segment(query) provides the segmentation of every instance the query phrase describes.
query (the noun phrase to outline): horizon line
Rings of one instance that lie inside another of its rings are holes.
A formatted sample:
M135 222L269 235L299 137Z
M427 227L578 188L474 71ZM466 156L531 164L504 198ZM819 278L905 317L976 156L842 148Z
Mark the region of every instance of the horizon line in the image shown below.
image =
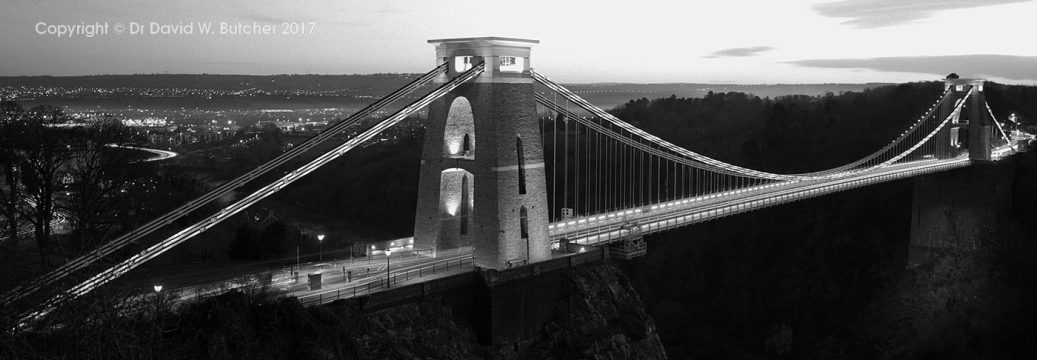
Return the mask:
M297 73L259 74L197 73L144 73L122 74L92 74L70 75L0 75L0 78L30 78L37 77L60 78L86 77L123 76L241 76L264 77L287 76L363 76L386 75L421 75L419 72L376 72L372 73L352 73L348 74L310 73L301 74ZM625 82L611 81L589 82L561 82L566 84L579 85L678 85L685 84L708 85L768 86L789 85L858 85L881 84L903 84L921 82L943 81L943 78L925 80L920 79L898 82L871 81L867 82L814 82L760 83L718 82ZM1027 86L1037 86L1037 82L1027 83L1003 83L991 80L985 80L989 82L1008 85Z

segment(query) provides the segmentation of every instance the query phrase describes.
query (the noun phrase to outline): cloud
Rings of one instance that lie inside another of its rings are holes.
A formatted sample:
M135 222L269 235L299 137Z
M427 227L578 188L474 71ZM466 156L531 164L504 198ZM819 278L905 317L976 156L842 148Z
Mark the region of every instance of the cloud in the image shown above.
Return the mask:
M886 72L906 72L932 74L942 76L953 72L965 77L995 77L1013 80L1022 80L1037 81L1037 56L989 55L969 55L931 56L899 57L884 57L860 59L820 59L793 61L789 64L807 67L849 69L868 69Z
M762 52L773 50L774 48L766 46L758 46L754 47L732 48L718 51L706 57L708 58L729 57L748 57L757 55Z
M814 5L813 9L823 16L838 18L848 18L842 23L860 28L873 28L898 25L929 17L938 11L955 9L972 8L1026 2L1031 0L841 0Z

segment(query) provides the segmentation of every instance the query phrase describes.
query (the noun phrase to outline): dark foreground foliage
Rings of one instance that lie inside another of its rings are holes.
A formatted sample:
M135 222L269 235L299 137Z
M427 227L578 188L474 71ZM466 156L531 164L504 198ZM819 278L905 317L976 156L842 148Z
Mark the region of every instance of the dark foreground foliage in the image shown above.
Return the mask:
M174 309L169 297L140 298L103 294L77 304L71 311L53 314L42 330L0 334L0 359L390 359L526 359L530 358L665 359L666 355L655 329L639 297L621 271L608 262L582 265L565 272L566 290L554 301L555 315L545 326L541 336L518 344L496 347L479 344L469 319L434 298L407 303L375 311L360 311L359 301L337 301L327 305L304 308L295 298L278 298L261 289L249 288Z

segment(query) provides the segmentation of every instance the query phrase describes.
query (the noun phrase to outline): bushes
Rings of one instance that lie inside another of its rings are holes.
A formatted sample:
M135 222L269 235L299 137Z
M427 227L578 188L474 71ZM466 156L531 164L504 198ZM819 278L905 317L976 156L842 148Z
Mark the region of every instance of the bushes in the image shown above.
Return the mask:
M271 223L261 230L254 228L247 224L237 227L234 240L230 243L230 255L232 259L247 260L264 260L276 258L286 253L289 249L290 239L297 239L303 235L297 230L289 227L281 221Z

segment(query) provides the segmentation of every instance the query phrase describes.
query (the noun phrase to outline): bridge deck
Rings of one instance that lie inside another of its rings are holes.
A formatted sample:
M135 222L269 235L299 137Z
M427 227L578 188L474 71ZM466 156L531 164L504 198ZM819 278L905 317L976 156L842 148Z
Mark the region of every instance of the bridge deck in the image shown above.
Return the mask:
M550 235L554 243L566 238L575 243L589 245L610 243L624 238L628 230L624 226L639 226L643 234L654 233L735 214L873 184L929 173L949 170L970 165L971 161L965 156L939 160L922 160L891 165L882 169L869 171L831 180L797 181L786 181L703 196L681 199L584 217L553 223L550 227Z

